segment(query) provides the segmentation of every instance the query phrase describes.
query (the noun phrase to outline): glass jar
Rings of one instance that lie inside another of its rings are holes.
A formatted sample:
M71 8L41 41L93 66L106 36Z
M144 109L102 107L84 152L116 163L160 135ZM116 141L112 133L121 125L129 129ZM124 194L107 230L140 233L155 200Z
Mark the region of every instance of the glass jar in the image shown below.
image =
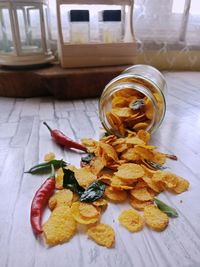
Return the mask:
M155 132L161 124L164 118L166 110L166 103L164 94L166 90L166 82L164 77L158 70L151 66L145 65L136 65L127 69L121 74L109 82L104 89L100 98L99 105L99 114L102 125L108 133L117 135L118 136L125 136L132 132L136 132L142 129L151 133Z

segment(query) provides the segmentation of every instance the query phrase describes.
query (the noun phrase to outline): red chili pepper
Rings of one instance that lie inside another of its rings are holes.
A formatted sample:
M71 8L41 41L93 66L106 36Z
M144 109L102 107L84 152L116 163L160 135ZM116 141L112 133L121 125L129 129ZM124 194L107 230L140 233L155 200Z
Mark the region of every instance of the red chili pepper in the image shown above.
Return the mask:
M57 143L68 148L73 148L84 151L87 151L87 148L81 144L78 143L74 141L70 138L65 135L60 131L56 129L54 129L52 130L46 122L43 122L44 125L48 128L50 132L52 137L53 137L56 142Z
M55 188L55 173L53 165L51 165L52 170L52 174L51 175L41 186L37 191L32 201L31 208L30 216L30 220L32 227L33 230L35 234L40 234L43 232L42 227L42 216L43 210L45 207L49 199L53 193Z

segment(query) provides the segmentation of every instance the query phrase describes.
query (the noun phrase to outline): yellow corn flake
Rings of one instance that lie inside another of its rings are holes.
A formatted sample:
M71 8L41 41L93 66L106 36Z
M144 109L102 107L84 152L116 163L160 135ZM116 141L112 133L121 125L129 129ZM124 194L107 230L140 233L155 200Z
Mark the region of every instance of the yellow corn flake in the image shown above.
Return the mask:
M119 131L119 127L122 127L122 129L121 129L123 133L122 136L124 136L125 132L125 130L123 126L122 121L117 115L111 112L107 112L106 115L108 121L111 126L114 130Z
M162 182L163 185L168 189L170 189L176 187L176 186L178 182L178 176L170 172L166 171L158 171L153 175L152 180L155 182Z
M85 188L86 188L93 182L97 179L96 175L95 175L91 172L90 168L86 167L85 167L75 170L75 177L79 184L81 186Z
M130 148L128 149L124 152L121 154L121 159L123 159L130 162L135 162L140 160L140 156L136 153L135 148Z
M143 176L144 175L144 171L142 167L140 165L132 163L126 163L119 166L118 171L114 173L114 174L118 176L122 179L135 180Z
M111 184L110 184L112 188L118 189L122 189L129 190L133 188L134 186L132 182L130 183L132 184L126 183L119 177L115 175L112 177L112 179Z
M47 162L55 159L55 154L52 152L47 153L44 157L44 161L48 161Z
M136 136L135 137L133 136L134 137L129 137L123 138L126 140L124 140L126 144L137 145L144 145L145 144L143 140L142 140Z
M129 117L133 114L132 109L128 108L129 107L125 107L123 108L113 108L112 111L114 114L121 118L124 118Z
M55 183L56 181L55 185L55 188L58 189L63 189L63 181L64 173L62 168L59 168L57 172L57 174L55 178Z
M144 181L148 186L150 188L156 192L158 193L162 191L163 191L163 187L161 187L159 183L154 182L151 178L145 175L141 178L144 180Z
M135 188L130 191L131 195L138 200L143 201L148 201L153 199L153 197L150 193L146 187L137 187L139 188Z
M137 131L144 129L143 130L147 128L149 124L150 123L144 122L138 122L140 123L136 123L133 128L136 132Z
M73 199L73 195L72 191L71 191L67 189L62 189L62 190L57 192L49 199L48 204L49 208L52 210L57 207L59 206L66 205L71 206Z
M128 209L123 211L122 212L118 218L121 224L127 229L131 232L136 232L141 231L144 225L144 221L141 215L136 212L136 211L132 209Z
M129 200L130 205L135 209L141 211L143 211L146 206L154 204L153 203L153 201L152 200L146 201L141 201L133 197L130 197Z
M144 170L145 174L150 177L152 177L156 172L157 174L157 170L154 170L150 169L150 167L143 164L141 164L141 166Z
M166 154L156 151L154 151L154 156L152 160L154 162L158 164L163 165L166 163L166 157L167 159Z
M121 153L128 149L128 148L127 144L119 144L114 147L116 152L119 153Z
M115 233L112 227L108 225L104 224L97 224L97 225L90 228L89 228L87 232L88 236L98 244L106 247L109 248L113 246L115 241Z
M90 165L90 171L94 174L96 175L99 174L100 171L104 168L106 164L104 160L103 159L99 157L95 157L92 161Z
M123 190L119 190L111 187L108 187L106 188L104 193L107 198L112 201L117 202L121 202L126 200L127 198L127 192Z
M106 208L108 206L108 202L103 198L101 198L97 200L92 203L94 206L99 207Z
M83 216L80 212L80 202L74 202L71 207L71 212L73 217L78 223L83 224L87 224L85 225L95 223L99 220L99 215L97 215L93 217L87 217Z
M128 107L127 106L129 102L127 98L123 97L114 97L112 100L112 106L113 108L117 108L122 107L120 108L124 107Z
M81 143L87 147L87 151L91 153L94 153L96 149L97 144L98 142L91 138L82 138L81 141Z
M81 202L79 206L79 210L81 215L85 217L90 218L97 216L100 214L100 211L94 206L92 204Z
M141 146L137 146L139 145L135 146L135 153L136 153L141 157L139 158L144 159L152 161L152 160L154 156L153 152L150 150L152 150L152 146L150 149L147 147L143 147L140 145Z
M107 144L104 143L100 141L99 144L99 145L102 149L104 152L105 157L106 161L110 160L117 161L118 159L118 158L117 154L115 150L111 145Z
M44 236L47 244L52 245L54 245L62 243L67 241L71 239L76 232L76 222L74 219L68 206L60 206L56 208L55 208L51 214L48 220L44 224L43 226Z
M169 219L167 215L155 206L153 205L149 205L144 208L144 219L146 224L152 229L156 231L163 231L167 226L169 222Z
M151 136L149 135L151 134L144 130L139 130L137 133L138 138L142 140L147 144L149 141Z
M178 194L179 194L186 191L187 189L188 191L189 185L189 181L187 181L187 180L183 178L178 176L177 178L177 182L176 186L172 188L172 191Z
M106 136L100 139L100 141L107 144L111 144L117 140L117 137L114 135L108 135L110 136Z
M151 102L149 99L145 99L145 113L146 117L150 120L152 120L154 114L154 110Z

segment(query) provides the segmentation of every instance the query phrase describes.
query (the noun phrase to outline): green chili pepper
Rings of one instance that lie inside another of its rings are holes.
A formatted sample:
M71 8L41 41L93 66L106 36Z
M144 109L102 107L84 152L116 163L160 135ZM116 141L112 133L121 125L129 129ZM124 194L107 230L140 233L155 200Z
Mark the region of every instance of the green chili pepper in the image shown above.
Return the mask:
M47 162L41 163L39 164L34 166L24 173L38 174L36 173L39 173L49 171L51 170L51 166L52 164L54 168L57 169L61 167L64 167L68 164L65 161L61 160L52 160Z

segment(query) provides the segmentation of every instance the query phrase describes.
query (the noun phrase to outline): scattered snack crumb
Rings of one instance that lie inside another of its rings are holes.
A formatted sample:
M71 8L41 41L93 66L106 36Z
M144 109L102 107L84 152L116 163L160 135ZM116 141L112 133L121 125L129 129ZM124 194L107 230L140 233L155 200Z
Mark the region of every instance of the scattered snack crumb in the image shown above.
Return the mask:
M44 157L44 161L48 161L47 162L55 159L55 154L52 152L47 153Z

